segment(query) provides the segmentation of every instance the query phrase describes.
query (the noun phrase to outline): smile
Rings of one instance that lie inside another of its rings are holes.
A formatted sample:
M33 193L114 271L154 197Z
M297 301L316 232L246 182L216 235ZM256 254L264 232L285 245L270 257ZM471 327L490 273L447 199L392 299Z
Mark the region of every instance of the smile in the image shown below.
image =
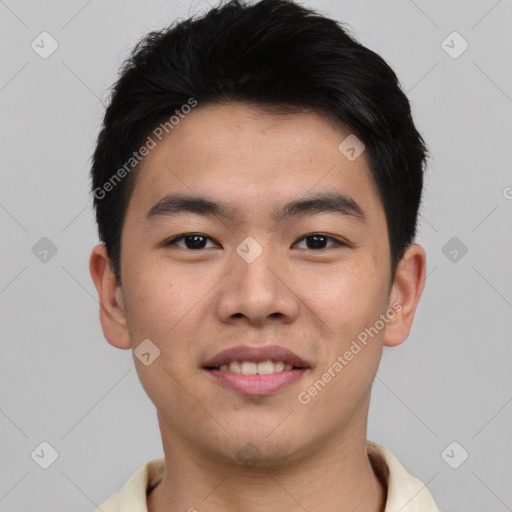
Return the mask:
M204 363L203 368L214 381L224 387L241 394L250 395L267 395L276 393L286 387L300 380L310 368L309 363L288 349L276 345L255 347L245 346L233 347L223 351Z
M215 368L221 371L228 371L234 373L240 373L244 375L264 375L281 372L285 370L292 370L294 366L290 363L286 363L283 361L277 361L267 360L259 362L249 361L233 361L228 364L222 364Z
M216 382L224 387L241 394L254 396L275 394L284 388L300 380L304 375L308 368L295 367L290 363L286 363L279 361L266 360L261 362L247 361L233 361L228 364L222 364L217 367L204 368Z

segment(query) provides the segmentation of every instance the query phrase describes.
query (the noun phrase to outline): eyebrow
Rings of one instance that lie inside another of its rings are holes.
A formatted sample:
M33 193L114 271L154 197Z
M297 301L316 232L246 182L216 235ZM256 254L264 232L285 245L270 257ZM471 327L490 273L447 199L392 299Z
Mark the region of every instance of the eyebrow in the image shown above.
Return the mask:
M355 200L346 195L338 193L318 193L295 200L275 209L271 215L272 221L279 222L284 219L324 213L335 213L364 223L366 219L365 213ZM169 194L162 198L149 209L146 215L146 221L151 221L160 217L170 217L184 213L191 213L204 216L222 218L228 221L233 221L239 216L240 210L225 203L216 201L206 197L177 194Z

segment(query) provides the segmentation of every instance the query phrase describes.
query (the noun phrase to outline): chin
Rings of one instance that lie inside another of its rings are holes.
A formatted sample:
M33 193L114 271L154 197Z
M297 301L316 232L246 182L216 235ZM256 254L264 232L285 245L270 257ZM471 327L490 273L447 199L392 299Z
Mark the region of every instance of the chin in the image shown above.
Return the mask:
M268 439L267 434L259 435L251 435L246 431L243 435L237 436L233 439L229 439L228 444L224 446L217 444L210 447L213 452L215 457L222 459L226 462L244 467L258 467L262 468L269 467L273 467L290 463L300 458L307 449L306 446L301 445L300 440L284 433L282 436L273 436L272 440Z

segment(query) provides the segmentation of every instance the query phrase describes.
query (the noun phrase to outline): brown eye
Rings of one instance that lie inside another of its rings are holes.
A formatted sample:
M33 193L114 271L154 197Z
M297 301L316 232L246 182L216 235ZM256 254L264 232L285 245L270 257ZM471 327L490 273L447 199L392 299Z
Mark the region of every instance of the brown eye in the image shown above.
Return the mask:
M306 239L306 249L315 250L329 248L325 246L329 240L335 242L330 246L342 246L346 244L332 237L319 233L315 233L317 234L308 235L300 239L299 242Z
M206 248L207 241L212 239L204 235L196 233L191 233L189 234L184 234L174 238L165 243L166 246L173 245L177 245L181 247L191 250L200 250ZM183 241L183 244L179 244L177 243Z

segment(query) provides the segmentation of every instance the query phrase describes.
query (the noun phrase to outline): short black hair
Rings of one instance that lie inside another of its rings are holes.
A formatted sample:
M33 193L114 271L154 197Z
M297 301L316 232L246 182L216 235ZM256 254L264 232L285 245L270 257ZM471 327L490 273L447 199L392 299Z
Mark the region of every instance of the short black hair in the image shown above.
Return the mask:
M100 240L105 244L117 281L121 283L120 253L123 222L141 158L139 150L153 129L164 121L172 128L170 119L190 106L241 100L275 112L316 111L341 126L348 127L364 144L369 167L386 215L393 277L406 247L414 241L423 184L423 175L428 154L424 141L414 125L409 102L395 73L379 55L357 42L342 22L333 20L288 0L262 0L253 4L231 0L211 9L202 16L179 21L164 29L150 32L138 42L121 68L119 78L114 85L92 160L92 190Z

